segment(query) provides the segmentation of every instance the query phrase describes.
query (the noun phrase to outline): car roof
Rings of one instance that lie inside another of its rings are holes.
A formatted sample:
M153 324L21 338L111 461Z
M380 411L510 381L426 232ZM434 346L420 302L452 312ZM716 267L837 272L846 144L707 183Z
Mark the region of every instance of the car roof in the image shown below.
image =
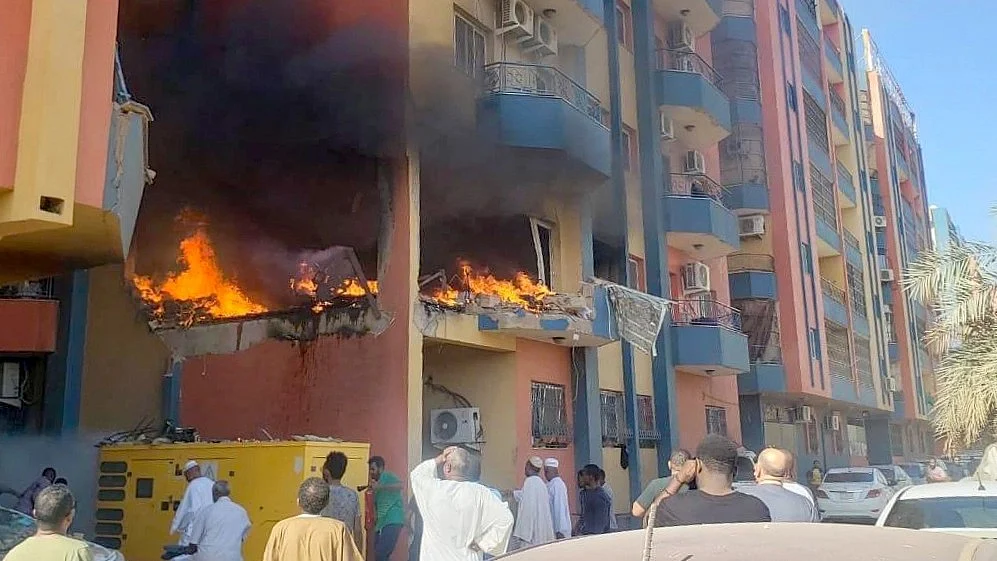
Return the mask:
M911 551L917 551L917 559L930 559L934 561L997 561L997 543L964 536L903 529L852 525L794 523L766 523L762 524L726 524L657 528L654 533L653 558L663 560L728 561L763 559L767 561L795 561L802 558L811 561L837 561L842 558L841 543L851 545L847 558L851 561L911 561ZM619 561L641 561L646 534L642 529L564 540L515 552L501 558L510 561L558 561L562 559L577 561L594 561L608 559Z
M934 483L910 487L903 491L898 500L906 500L947 497L972 497L976 496L997 497L997 481L983 482L985 490L979 490L980 482L974 479L951 482Z

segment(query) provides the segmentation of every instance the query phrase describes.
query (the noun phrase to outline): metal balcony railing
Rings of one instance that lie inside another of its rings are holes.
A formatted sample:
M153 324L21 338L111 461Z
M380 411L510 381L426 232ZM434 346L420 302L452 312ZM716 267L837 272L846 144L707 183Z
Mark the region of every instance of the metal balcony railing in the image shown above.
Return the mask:
M844 117L846 114L845 103L841 97L832 89L829 89L829 98L832 109L836 111L841 115L843 120L847 121Z
M858 240L852 233L847 230L842 229L842 235L845 245L861 253L861 249L860 244Z
M773 256L764 254L732 254L727 257L728 269L728 273L733 273L751 271L774 272L774 260Z
M21 283L3 286L0 286L0 299L54 299L54 289L52 279L47 278L35 281L26 281Z
M707 79L719 89L723 90L723 80L719 73L699 55L695 52L671 49L658 49L658 58L659 70L669 70L696 73L701 75Z
M815 0L797 0L797 6L801 11L801 16L804 14L808 15L816 20L817 16L817 11L816 4Z
M734 308L711 299L693 299L675 301L671 307L672 320L674 325L702 325L723 327L740 332L742 327L740 311Z
M849 380L853 380L853 373L849 363L835 358L829 358L828 360L832 376L843 379Z
M846 299L844 290L828 279L822 277L821 282L822 292L831 299L843 305L845 304Z
M746 17L753 17L754 13L754 0L726 0L723 5L722 16Z
M854 178L850 171L841 163L839 161L836 166L837 172L840 178L845 179L850 185L854 186Z
M608 112L594 95L557 68L539 65L507 62L500 62L484 66L484 92L489 93L521 94L558 97L602 125L608 127Z
M781 347L773 344L767 345L749 345L749 361L753 364L782 364L782 360Z
M833 43L828 36L824 36L824 45L827 55L839 61L841 60L841 53L837 46L833 44Z
M710 198L722 204L722 198L724 190L722 186L714 180L707 176L702 174L684 174L674 173L669 176L671 186L666 188L666 193L670 196L690 197L701 198Z

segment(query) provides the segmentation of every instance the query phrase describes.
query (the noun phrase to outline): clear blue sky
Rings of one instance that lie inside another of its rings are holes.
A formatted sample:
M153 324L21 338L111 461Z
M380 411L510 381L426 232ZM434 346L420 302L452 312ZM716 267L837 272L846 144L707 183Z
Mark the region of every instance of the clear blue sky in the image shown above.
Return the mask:
M997 204L997 181L993 172L997 165L997 54L993 47L993 22L997 20L997 2L982 0L839 0L857 34L863 28L868 28L900 84L908 101L917 117L919 138L922 145L929 203L946 208L966 238L997 243L997 218L989 214L989 208Z

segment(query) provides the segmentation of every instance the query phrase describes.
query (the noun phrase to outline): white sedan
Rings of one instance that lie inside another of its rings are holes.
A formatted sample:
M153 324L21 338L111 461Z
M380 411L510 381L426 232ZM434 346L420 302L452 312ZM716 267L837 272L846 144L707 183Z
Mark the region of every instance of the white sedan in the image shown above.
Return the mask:
M876 522L876 526L895 527L937 532L952 533L985 538L997 538L997 482L981 482L974 480L963 480L958 482L935 483L909 487L897 493L890 501Z
M877 519L893 495L893 490L880 470L870 467L852 467L850 468L833 468L828 470L816 493L817 506L824 520L863 520L871 522Z

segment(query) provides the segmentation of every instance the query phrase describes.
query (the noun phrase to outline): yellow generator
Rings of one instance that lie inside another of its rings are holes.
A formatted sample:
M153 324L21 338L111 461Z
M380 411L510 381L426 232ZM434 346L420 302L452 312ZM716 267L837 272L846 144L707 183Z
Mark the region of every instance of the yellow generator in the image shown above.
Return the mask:
M169 528L187 484L181 468L191 458L201 464L202 474L212 479L229 481L233 500L245 508L253 524L242 552L246 560L260 560L270 532L276 522L299 513L296 502L298 486L308 477L322 477L322 466L329 452L342 451L349 460L343 484L355 490L368 484L369 443L302 441L143 444L116 444L103 447L100 452L95 533L95 542L121 551L128 561L154 561L160 559L164 545L177 543L179 535L170 535ZM360 494L361 521L363 521L365 504ZM365 538L358 546L364 551Z

